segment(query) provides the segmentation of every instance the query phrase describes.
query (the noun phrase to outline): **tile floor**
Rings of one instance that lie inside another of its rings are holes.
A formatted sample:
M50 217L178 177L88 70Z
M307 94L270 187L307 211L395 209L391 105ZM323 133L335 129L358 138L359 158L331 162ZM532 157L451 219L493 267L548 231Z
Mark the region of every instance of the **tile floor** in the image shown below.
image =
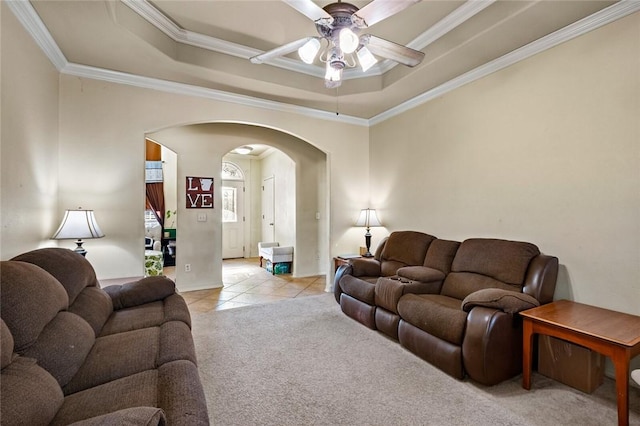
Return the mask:
M324 293L325 275L302 278L293 278L291 274L273 275L260 267L258 258L250 258L248 259L232 259L223 261L223 288L185 292L180 293L185 299L192 313L199 312L199 313L272 302ZM165 268L165 274L171 278L175 277L173 268Z

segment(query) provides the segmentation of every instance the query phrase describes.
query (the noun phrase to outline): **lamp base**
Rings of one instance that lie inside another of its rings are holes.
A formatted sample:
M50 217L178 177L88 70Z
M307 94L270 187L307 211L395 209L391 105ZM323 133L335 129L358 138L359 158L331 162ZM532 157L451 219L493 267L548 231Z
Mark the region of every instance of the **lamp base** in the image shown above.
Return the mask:
M74 242L78 245L77 246L74 250L74 252L86 257L86 255L87 251L82 247L83 241L80 239L79 239Z
M366 248L366 252L361 256L366 257L373 257L373 256L370 252L371 241L371 237L370 228L367 227L366 230L365 238Z

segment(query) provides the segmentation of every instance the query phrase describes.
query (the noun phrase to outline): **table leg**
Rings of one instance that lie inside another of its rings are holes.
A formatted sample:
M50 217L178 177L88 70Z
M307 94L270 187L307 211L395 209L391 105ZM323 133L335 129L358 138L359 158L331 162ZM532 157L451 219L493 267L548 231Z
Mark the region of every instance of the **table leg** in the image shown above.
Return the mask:
M531 320L527 318L524 318L523 323L523 378L522 385L524 389L529 390L531 386L531 374L532 362L533 340L533 324Z
M629 414L628 410L629 400L628 392L629 380L629 363L630 357L628 352L622 348L616 348L613 353L611 358L615 368L617 398L618 418L618 425L625 426L629 425Z

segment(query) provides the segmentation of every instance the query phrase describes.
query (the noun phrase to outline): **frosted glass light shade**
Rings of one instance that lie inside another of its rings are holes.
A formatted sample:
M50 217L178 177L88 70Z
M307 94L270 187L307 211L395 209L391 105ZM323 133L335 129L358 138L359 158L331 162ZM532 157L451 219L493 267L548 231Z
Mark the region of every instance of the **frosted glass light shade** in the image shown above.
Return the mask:
M325 80L330 81L340 81L341 79L342 69L337 69L332 67L329 62L327 62L325 78Z
M320 49L321 45L317 38L312 38L302 46L298 50L298 54L302 61L308 64L312 64L314 61L317 54Z
M356 52L358 59L363 71L364 72L368 71L371 67L377 63L378 61L374 55L364 46Z
M348 54L354 52L357 48L359 44L359 39L357 35L349 28L343 28L339 34L339 40L340 48L343 52Z

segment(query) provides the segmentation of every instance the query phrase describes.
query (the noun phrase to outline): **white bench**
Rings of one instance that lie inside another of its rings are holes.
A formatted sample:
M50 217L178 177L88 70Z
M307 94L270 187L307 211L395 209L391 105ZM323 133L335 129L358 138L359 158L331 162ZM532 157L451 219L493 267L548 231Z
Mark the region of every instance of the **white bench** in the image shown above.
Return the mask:
M281 247L278 242L259 242L258 247L260 262L260 266L261 268L263 259L270 261L272 265L272 274L275 275L276 265L279 263L287 263L291 264L293 259L293 246Z

